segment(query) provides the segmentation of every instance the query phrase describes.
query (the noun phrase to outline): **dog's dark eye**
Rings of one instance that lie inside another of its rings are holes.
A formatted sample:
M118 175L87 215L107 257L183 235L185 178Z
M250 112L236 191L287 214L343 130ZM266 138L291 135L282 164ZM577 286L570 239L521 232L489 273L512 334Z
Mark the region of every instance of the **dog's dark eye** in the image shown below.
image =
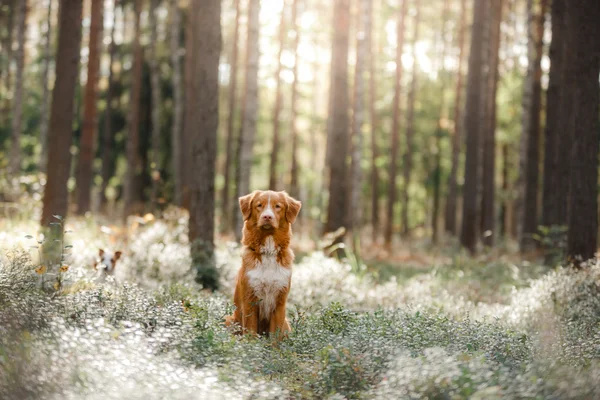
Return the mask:
M276 209L280 209L281 208L280 204L276 204Z
M262 204L260 203L256 205L258 206L256 207L262 207Z

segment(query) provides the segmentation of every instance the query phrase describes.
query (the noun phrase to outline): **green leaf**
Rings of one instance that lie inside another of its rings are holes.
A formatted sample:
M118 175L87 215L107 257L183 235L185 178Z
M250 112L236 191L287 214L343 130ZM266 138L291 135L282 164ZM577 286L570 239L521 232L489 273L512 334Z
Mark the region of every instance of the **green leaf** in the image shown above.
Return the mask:
M66 249L74 248L73 247L73 245L68 245L63 247Z

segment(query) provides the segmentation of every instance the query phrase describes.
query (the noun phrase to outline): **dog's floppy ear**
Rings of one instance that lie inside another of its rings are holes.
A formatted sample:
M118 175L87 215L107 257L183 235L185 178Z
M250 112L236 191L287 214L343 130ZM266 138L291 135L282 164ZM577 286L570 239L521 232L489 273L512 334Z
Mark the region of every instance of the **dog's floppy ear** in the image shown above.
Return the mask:
M286 215L286 219L290 224L294 223L299 212L301 208L302 204L300 201L296 200L290 196L286 193L285 193L287 205Z
M245 221L249 219L251 215L252 209L252 201L256 193L256 191L244 196L243 196L239 198L239 203L241 211L243 216L243 220Z
M120 251L116 251L114 255L115 261L119 260L122 254L122 252Z

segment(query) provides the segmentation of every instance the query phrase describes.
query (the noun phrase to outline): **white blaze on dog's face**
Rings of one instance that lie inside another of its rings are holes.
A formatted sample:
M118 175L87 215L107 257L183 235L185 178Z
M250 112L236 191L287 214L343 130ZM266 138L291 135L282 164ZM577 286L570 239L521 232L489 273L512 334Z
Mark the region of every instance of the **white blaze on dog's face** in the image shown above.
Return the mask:
M301 202L293 199L286 192L262 191L256 191L251 194L240 198L240 207L244 216L244 220L252 220L253 224L264 230L271 230L278 229L283 221L292 224L295 220L301 207Z
M123 252L117 251L113 253L109 251L104 251L103 249L99 249L99 261L97 261L95 265L95 269L103 269L107 273L113 273L117 262L120 258Z

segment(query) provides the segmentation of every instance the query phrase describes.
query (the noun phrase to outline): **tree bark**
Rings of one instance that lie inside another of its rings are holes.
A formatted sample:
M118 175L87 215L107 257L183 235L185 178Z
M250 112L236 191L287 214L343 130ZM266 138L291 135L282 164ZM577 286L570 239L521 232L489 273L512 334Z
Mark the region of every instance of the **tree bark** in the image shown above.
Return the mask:
M151 165L152 191L151 200L154 207L158 209L158 199L160 194L161 174L161 149L162 145L161 140L161 103L162 105L160 63L158 55L158 36L156 12L159 5L159 0L150 0L149 21L151 31L150 36L150 68L151 80L152 102L152 133L152 152Z
M280 149L280 114L282 106L282 87L281 74L283 67L282 56L285 46L286 31L285 16L286 1L284 1L282 9L279 30L279 50L277 58L276 81L276 86L275 101L273 113L273 130L272 147L269 172L269 190L278 190L278 156Z
M467 94L465 111L466 151L462 222L460 244L472 253L476 251L477 239L477 229L479 224L478 195L478 189L480 154L481 110L481 96L483 53L483 44L481 39L484 35L485 25L486 6L484 2L474 0L473 13L473 22L467 82Z
M259 35L260 25L259 21L260 5L260 0L249 0L248 9L248 24L247 33L245 86L242 113L242 129L239 136L238 149L239 156L236 170L237 192L238 198L250 192L250 181L253 153L254 138L256 133L259 103L258 88L258 67L260 51L259 48ZM235 231L237 239L241 240L242 220L237 210L235 214L236 227Z
M298 24L298 0L293 0L292 9L292 16L291 21L294 38L292 51L294 55L293 77L291 92L291 98L290 109L291 113L290 120L290 130L292 138L292 155L290 177L290 194L295 198L299 198L299 176L298 153L299 141L296 123L297 114L298 82L299 81L298 76L299 57L298 50L300 39L300 32Z
M349 132L349 121L348 108L349 104L348 93L348 69L350 0L335 0L333 18L334 30L331 65L331 105L329 118L330 122L328 135L331 145L335 144L335 151L330 151L329 176L329 203L325 232L333 232L346 224L346 216L348 200L347 160Z
M23 96L23 82L25 53L27 6L27 0L18 0L17 8L17 50L15 55L16 67L15 83L13 93L11 136L11 150L9 164L9 172L12 177L20 174L21 168L21 147Z
M536 246L536 242L533 236L537 233L538 223L538 200L540 145L540 115L542 90L541 85L541 61L543 50L543 33L545 16L548 0L541 0L540 12L536 16L535 11L531 8L532 22L529 28L531 32L529 50L529 58L530 66L528 70L532 87L525 90L530 90L531 100L524 112L527 113L527 122L524 126L524 132L527 136L526 143L526 160L524 182L524 194L522 211L523 215L523 225L520 243L520 247L523 252L530 250ZM528 0L528 7L533 7L532 0Z
M124 183L124 219L134 211L134 204L137 195L136 186L136 176L138 175L140 163L139 156L139 136L140 114L140 104L142 76L143 56L143 50L140 41L141 28L140 25L140 16L142 8L142 0L135 0L134 5L135 18L133 47L134 57L132 69L132 82L130 99L130 109L128 117L128 134L126 146L127 160L127 168Z
M82 136L80 142L80 148L76 180L77 186L77 214L82 215L90 210L93 168L93 164L98 126L97 121L97 90L100 68L100 55L102 47L103 15L103 7L104 5L102 1L92 2L91 9L91 19L89 39L89 55L87 73L87 80L84 97L84 110Z
M396 202L397 192L397 176L398 172L397 161L399 150L400 126L400 115L402 79L402 55L404 43L404 35L405 23L407 12L407 0L403 0L400 10L398 10L397 33L396 63L395 84L393 104L393 114L391 140L391 148L389 170L389 180L387 206L387 217L384 235L385 245L388 249L391 249L392 239L394 228L394 207Z
M232 47L232 51L230 67L230 79L228 91L228 106L227 129L227 136L225 144L226 152L224 170L224 184L222 192L222 208L223 230L228 230L231 226L231 212L230 208L231 188L231 178L232 172L231 167L234 162L234 152L233 146L235 139L235 135L234 131L235 127L236 102L237 98L238 65L239 45L239 30L241 10L240 4L240 0L235 0L236 13Z
M6 72L4 80L4 87L7 92L12 89L12 80L11 67L13 56L13 37L15 14L14 10L15 8L14 3L19 0L11 0L8 7L7 24L7 33L4 46L6 47ZM7 124L10 119L11 105L10 100L10 96L6 96L2 111L3 117L3 122Z
M406 137L405 150L403 158L403 174L402 197L401 230L403 236L408 236L410 229L408 220L409 210L409 191L412 169L414 126L415 102L417 89L418 71L418 66L416 50L416 45L419 39L420 19L420 6L421 2L417 1L415 4L414 26L412 51L413 62L411 76L411 82L408 96L406 128Z
M183 156L184 140L182 127L183 121L183 105L181 51L180 39L181 25L181 12L178 4L178 0L171 0L170 5L170 48L172 68L173 104L173 119L171 135L172 147L172 164L175 187L174 192L174 200L176 205L183 206Z
M496 148L496 96L499 73L498 67L499 63L500 29L502 18L502 14L503 0L494 0L490 5L490 14L489 41L487 83L487 98L485 103L486 109L483 129L484 137L483 143L482 206L482 220L483 244L490 247L494 245L495 235L495 222L496 218L495 207L495 178Z
M43 55L42 80L42 96L40 108L40 143L41 147L39 168L44 172L47 165L48 147L48 134L49 112L50 92L48 82L50 67L52 60L51 48L52 38L52 4L53 0L48 0L46 22L46 28Z
M370 93L369 102L369 115L371 135L371 213L372 241L376 244L378 237L380 221L379 214L379 189L380 184L379 169L377 166L377 161L379 157L378 132L379 124L376 106L377 96L377 53L375 50L375 34L376 29L373 14L374 5L369 3L368 11L369 15L368 18L370 22L369 31L368 52L369 74L369 89Z
M75 89L77 85L78 79L82 30L82 16L83 0L60 0L58 43L56 61L56 78L53 93L50 118L49 145L47 179L44 191L43 208L41 220L41 225L46 226L53 221L53 215L67 216L68 194L67 183L69 176L71 161L70 148L73 134L72 125L74 114L74 107Z
M582 0L577 2L566 2L566 46L569 52L565 73L565 113L567 130L572 136L572 146L569 153L570 163L570 179L567 254L568 258L577 267L581 267L583 262L595 257L598 239L598 158L599 143L598 134L600 130L598 114L600 103L600 90L598 79L600 72L600 31L597 26L600 19L600 3L594 0Z

